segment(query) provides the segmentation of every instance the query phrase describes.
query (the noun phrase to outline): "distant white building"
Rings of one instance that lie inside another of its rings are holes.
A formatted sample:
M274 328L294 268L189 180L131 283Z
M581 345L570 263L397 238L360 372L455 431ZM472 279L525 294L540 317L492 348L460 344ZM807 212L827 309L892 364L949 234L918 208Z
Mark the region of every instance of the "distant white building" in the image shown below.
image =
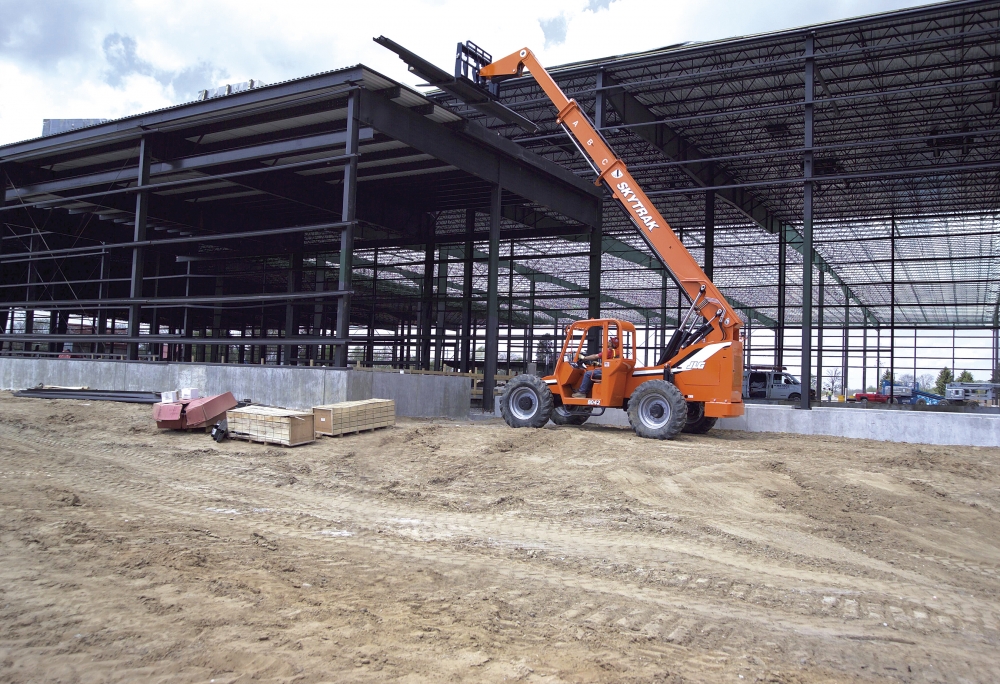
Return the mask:
M53 135L106 122L109 119L43 119L43 124L42 137Z

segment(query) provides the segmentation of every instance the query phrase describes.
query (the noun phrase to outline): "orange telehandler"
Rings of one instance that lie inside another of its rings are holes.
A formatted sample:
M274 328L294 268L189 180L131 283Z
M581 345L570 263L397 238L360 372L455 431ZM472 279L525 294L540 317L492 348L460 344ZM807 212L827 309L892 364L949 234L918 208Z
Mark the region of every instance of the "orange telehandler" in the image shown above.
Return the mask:
M558 110L556 119L597 174L596 184L606 186L692 303L654 366L636 367L636 332L633 324L620 319L579 320L566 327L566 337L552 376L519 375L508 382L500 400L501 415L511 427L543 427L550 419L557 424L583 424L597 409L624 408L637 435L650 438L671 439L681 432L706 433L720 417L742 416L743 352L739 317L684 246L574 99L569 100L530 50L526 48L479 68L479 79L497 81L519 77L527 69ZM592 391L581 396L580 387L586 369L586 360L596 360L599 376L594 378Z

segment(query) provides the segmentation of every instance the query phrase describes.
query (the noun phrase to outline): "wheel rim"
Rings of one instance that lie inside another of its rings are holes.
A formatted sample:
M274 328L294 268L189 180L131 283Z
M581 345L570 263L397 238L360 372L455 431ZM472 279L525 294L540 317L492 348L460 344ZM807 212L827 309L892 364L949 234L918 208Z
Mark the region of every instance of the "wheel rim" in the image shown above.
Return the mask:
M528 387L522 387L514 390L508 400L508 407L513 416L521 420L530 420L536 413L539 406L539 400L534 390Z
M654 394L642 398L639 403L638 412L641 422L650 429L659 429L667 425L670 419L671 411L669 404L665 398L659 395Z

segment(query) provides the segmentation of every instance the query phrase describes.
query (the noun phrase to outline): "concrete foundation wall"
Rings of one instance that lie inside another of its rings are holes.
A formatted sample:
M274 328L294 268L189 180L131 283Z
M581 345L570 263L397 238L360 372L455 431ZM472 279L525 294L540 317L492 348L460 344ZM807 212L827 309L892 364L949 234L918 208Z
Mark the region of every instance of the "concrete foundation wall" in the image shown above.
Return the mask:
M292 409L307 409L317 405L372 398L394 399L398 416L467 418L471 392L468 379L460 377L403 374L365 370L345 370L308 367L294 367L221 364L184 364L63 359L0 358L0 388L11 390L24 389L40 385L81 386L105 390L162 391L195 386L205 395L231 391L237 399Z
M816 407L809 411L797 410L783 406L747 404L744 416L720 420L716 428L760 432L777 432L845 437L908 443L1000 447L1000 416L965 413L936 413L928 411L900 411L872 409L853 409Z
M788 406L774 405L746 404L744 417L721 419L715 429L833 436L907 443L1000 447L1000 416L965 413L936 413L928 411L897 411L893 410L832 408L816 407L809 411L797 410ZM604 415L592 418L589 423L630 427L625 410L608 409Z

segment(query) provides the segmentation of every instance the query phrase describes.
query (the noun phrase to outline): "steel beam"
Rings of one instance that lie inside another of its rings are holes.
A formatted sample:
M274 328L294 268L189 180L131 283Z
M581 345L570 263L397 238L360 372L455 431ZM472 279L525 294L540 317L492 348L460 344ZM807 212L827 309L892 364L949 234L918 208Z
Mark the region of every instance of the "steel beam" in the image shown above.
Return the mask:
M597 222L602 191L567 170L472 122L462 122L461 133L435 123L423 116L369 91L361 91L361 121L386 135L491 184L498 184L508 191L549 208L585 225L592 226Z

